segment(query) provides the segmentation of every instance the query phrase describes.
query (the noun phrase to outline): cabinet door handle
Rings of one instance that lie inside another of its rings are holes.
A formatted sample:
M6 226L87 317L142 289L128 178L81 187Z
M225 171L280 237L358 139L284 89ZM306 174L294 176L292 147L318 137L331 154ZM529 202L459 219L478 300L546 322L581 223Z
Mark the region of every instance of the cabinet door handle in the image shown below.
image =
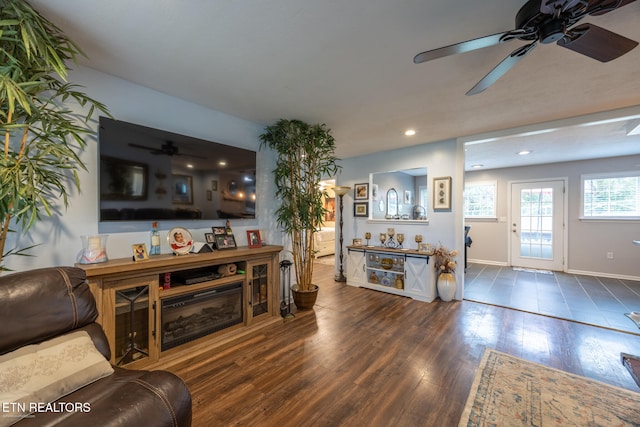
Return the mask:
M153 324L152 335L155 339L156 337L156 321L157 317L156 308L156 301L154 301L152 305L153 315Z

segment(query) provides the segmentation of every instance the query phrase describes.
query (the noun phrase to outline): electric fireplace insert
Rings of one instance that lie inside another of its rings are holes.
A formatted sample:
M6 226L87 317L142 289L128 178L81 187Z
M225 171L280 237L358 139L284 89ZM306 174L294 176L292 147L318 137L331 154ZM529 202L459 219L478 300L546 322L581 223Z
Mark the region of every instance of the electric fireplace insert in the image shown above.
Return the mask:
M161 350L164 351L234 325L242 323L243 319L242 306L242 281L231 284L197 291L173 297L162 299L161 310L162 335L161 340Z

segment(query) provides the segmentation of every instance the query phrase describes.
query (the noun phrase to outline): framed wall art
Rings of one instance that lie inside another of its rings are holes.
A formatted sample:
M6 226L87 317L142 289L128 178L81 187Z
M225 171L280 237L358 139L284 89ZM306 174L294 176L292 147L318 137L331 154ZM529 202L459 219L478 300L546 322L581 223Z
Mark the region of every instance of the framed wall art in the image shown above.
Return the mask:
M368 202L354 202L354 217L368 217Z
M451 210L451 185L452 177L438 177L433 179L433 210Z
M359 184L355 184L354 189L354 199L357 200L368 200L369 194L369 184L367 183L361 183Z

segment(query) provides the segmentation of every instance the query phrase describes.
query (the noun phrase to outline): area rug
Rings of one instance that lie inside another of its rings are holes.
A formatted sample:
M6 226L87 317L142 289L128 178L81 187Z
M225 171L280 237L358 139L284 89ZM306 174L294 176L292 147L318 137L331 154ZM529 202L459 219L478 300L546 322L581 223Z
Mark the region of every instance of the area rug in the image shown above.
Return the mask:
M534 363L487 348L476 374L467 402L459 423L459 426L640 426L640 393L620 388Z

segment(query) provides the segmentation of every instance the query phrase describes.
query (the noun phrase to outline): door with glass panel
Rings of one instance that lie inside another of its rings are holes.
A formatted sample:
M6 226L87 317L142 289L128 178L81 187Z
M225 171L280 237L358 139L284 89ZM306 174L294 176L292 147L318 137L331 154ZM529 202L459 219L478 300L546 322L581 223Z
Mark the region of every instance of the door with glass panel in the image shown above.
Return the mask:
M562 271L565 249L565 232L564 228L565 210L564 180L511 183L510 249L511 253L511 265L517 267Z

